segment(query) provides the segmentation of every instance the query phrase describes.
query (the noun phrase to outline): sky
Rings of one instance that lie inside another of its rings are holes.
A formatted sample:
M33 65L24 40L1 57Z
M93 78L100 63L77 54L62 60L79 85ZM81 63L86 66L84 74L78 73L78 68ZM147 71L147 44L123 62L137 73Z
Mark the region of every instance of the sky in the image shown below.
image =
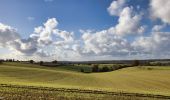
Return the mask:
M0 0L0 59L6 59L10 58L22 60L29 60L31 59L39 61L42 60L48 61L55 60L83 61L92 60L104 60L127 59L159 59L170 58L170 0L11 0Z

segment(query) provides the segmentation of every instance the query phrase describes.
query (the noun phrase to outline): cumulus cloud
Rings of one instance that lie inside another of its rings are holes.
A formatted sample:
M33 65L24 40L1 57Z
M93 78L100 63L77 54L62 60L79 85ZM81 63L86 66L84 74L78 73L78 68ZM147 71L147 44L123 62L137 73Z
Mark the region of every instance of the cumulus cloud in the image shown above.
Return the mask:
M39 49L38 51L37 49L36 55L37 55L41 57L49 57L53 55L48 52L41 49Z
M40 56L44 56L42 57L49 56L53 56L47 52L43 51L41 48L52 45L52 49L54 49L54 50L59 48L63 50L63 51L71 47L72 43L74 43L73 32L69 32L64 30L61 30L57 28L58 24L58 20L57 22L56 18L51 18L47 20L44 24L44 26L39 26L34 29L34 33L30 35L31 40L32 38L32 43L35 39L34 44L35 44L37 45L32 46L37 48L36 53L37 54ZM58 54L57 52L56 56Z
M152 28L152 34L146 37L142 34L145 30L146 25L141 25L141 21L143 16L141 12L136 12L134 8L125 4L127 2L124 0L118 0L112 2L107 10L113 16L118 16L118 21L116 25L104 30L99 31L85 30L81 30L82 36L76 40L74 36L74 32L70 32L65 30L60 30L58 27L58 22L56 18L50 18L42 25L34 28L34 32L27 38L24 39L19 36L16 29L4 24L0 24L0 47L7 47L12 50L18 52L14 54L21 54L27 57L37 58L34 56L39 56L38 60L39 59L47 58L52 59L59 58L63 60L83 60L87 57L89 61L91 57L96 59L94 60L101 59L105 59L105 57L112 58L116 57L125 58L130 58L139 54L142 55L151 55L153 54L158 56L156 57L160 57L160 55L170 55L170 32L157 32L160 31L168 24L156 25ZM168 12L159 9L160 5L164 7L168 6L161 1L163 0L151 0L151 10L154 18L160 18L164 23L169 23L168 17L164 16L170 12ZM133 39L130 42L128 36L132 36ZM168 5L169 1L165 0Z
M16 52L18 53L16 54L20 54L29 56L36 55L44 57L51 56L49 53L43 50L43 47L47 47L48 46L53 45L53 49L60 45L56 45L57 43L61 45L59 46L63 48L61 49L66 49L70 48L73 42L74 42L73 35L74 34L73 32L69 32L64 30L61 30L57 29L58 21L57 22L56 18L50 18L42 25L44 26L39 26L35 28L33 33L27 38L26 39L22 39L17 32L16 29L15 29L11 27L0 23L0 46L6 47Z
M135 40L132 44L133 47L137 52L142 53L154 54L155 55L170 54L170 33L168 32L154 32L150 35L152 36L146 37L140 37Z
M140 14L135 14L134 10L133 12L133 7L125 7L120 14L120 16L118 20L118 23L115 27L115 33L118 35L122 36L132 34L139 34L143 33L145 29L144 30L144 26L140 26L140 22L142 18L142 15Z
M123 36L134 35L138 35L144 33L145 31L146 26L145 25L141 25L142 16L143 14L141 12L137 13L131 5L130 7L126 7L122 8L121 9L118 16L118 23L114 26L109 28L108 30L109 32L118 36L125 37ZM119 1L112 1L115 2L121 2Z
M30 21L32 21L36 18L30 16L26 18Z
M170 24L170 9L169 4L170 6L170 0L151 0L150 3L150 10L152 18L157 18L161 19L164 23L166 23Z
M20 39L10 42L9 43L11 49L16 50L21 53L26 55L30 55L34 54L37 50L38 49L37 46L37 41L31 38L27 38L29 39Z
M117 16L119 16L118 24L117 25L110 28L102 31L94 32L90 30L84 31L82 30L79 32L83 33L82 38L80 43L78 43L74 40L73 42L72 36L73 38L72 33L64 31L55 30L55 31L53 32L65 40L63 41L58 41L54 43L58 46L62 46L62 50L63 48L79 54L85 56L89 55L90 56L101 56L105 55L112 56L128 56L133 49L130 43L124 38L121 36L125 36L133 34L140 34L144 32L145 30L145 26L141 26L140 23L140 22L142 18L142 14L139 14L134 11L133 7L123 7L123 5L118 15L118 13L117 12ZM113 1L113 3L114 5L114 2L125 2L120 0L121 1ZM69 43L66 42L69 40ZM121 4L124 5L123 3Z
M166 24L161 24L163 25L154 25L152 29L152 31L157 32L161 30L166 27Z
M38 42L43 45L50 45L48 44L52 43L52 38L53 30L57 27L58 23L56 19L54 18L50 18L52 19L48 19L46 23L44 23L44 26L40 26L36 28L35 27L35 31L33 31L39 35Z
M107 10L108 10L108 12L112 15L118 16L118 23L117 25L110 28L109 31L110 31L114 34L118 35L119 36L125 36L135 34L140 34L144 33L145 29L145 26L142 26L140 23L140 22L142 19L142 14L141 12L137 13L132 6L126 6L126 0L115 0L117 1L113 1Z
M127 55L130 48L130 46L126 40L120 37L110 33L108 30L104 30L99 32L94 33L84 32L83 36L82 37L82 38L84 42L83 49L81 53L85 54L89 54L104 55ZM77 48L79 50L80 50L78 46Z
M10 26L0 23L0 46L6 47L8 42L16 40L20 38L19 34L17 33L16 29Z
M65 40L63 41L70 42L74 40L73 38L73 34L75 34L73 32L69 32L64 30L64 31L56 29L57 30L52 31L55 32L53 33L59 36L61 38Z
M51 38L53 31L56 27L58 23L55 18L50 18L52 19L48 19L47 22L44 23L44 26L40 26L35 28L34 33L30 35L31 36L26 39L24 39L20 38L14 41L10 42L9 41L10 48L19 52L26 55L31 55L35 53L42 47L46 45L48 45L52 43L52 39ZM41 53L43 53L42 51Z
M113 1L107 9L110 15L117 16L119 16L122 11L125 4L125 0L115 0L117 1Z

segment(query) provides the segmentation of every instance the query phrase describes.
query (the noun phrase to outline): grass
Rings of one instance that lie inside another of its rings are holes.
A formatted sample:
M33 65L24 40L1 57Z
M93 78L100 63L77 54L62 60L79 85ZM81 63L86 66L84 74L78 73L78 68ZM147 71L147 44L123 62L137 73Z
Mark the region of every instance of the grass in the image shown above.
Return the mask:
M102 94L91 92L93 93L83 93L82 91L80 92L58 91L57 91L54 89L47 89L38 87L37 89L33 88L24 87L20 88L15 86L3 87L0 86L0 99L11 100L11 99L14 100L14 99L19 100L164 100L160 98L151 98L145 97L129 96L125 96L120 94L116 95Z
M12 84L16 85L35 86L50 87L57 88L61 87L62 88L71 88L86 89L99 90L103 90L119 92L139 93L150 94L155 94L166 95L170 96L170 67L156 67L152 66L140 67L131 67L118 70L110 72L100 73L82 73L77 71L71 70L65 66L66 67L45 67L37 65L26 64L18 63L6 63L2 65L0 65L0 84Z

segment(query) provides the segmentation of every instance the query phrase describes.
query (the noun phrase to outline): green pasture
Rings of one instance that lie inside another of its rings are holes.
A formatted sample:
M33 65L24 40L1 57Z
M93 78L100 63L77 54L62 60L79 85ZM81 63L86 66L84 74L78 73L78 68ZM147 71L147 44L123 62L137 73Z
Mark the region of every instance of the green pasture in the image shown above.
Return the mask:
M12 84L16 85L35 86L53 87L60 88L58 87L67 88L89 89L98 90L103 90L119 92L139 93L152 94L170 95L170 67L166 67L152 66L154 67L148 66L141 66L125 68L118 70L110 72L92 73L82 73L73 69L75 68L69 68L70 66L69 66L47 67L43 66L28 64L18 63L6 63L1 65L0 66L0 84Z

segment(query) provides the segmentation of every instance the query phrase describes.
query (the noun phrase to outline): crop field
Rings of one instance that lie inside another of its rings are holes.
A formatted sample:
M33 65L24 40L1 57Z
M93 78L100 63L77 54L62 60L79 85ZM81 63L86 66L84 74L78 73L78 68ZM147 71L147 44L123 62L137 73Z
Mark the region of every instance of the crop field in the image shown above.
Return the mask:
M29 64L15 63L5 63L1 65L0 66L0 84L14 85L19 86L30 86L39 87L58 88L73 89L88 90L105 91L110 92L125 93L129 93L136 94L134 93L144 94L157 95L170 96L170 67L150 66L146 66L130 67L110 72L96 73L83 73L78 71L73 68L69 68L69 66L49 67L42 66ZM100 94L82 93L71 91L73 92L63 92L47 90L43 91L42 92L41 88L37 90L27 89L12 87L0 87L0 97L11 97L8 95L27 95L26 93L29 95L37 94L37 96L41 98L42 97L48 95L50 99L51 98L52 98L54 94L57 94L55 98L60 98L60 97L67 100L68 99L75 98L79 100L81 96L83 100L86 99L93 99L97 96L99 98L118 98L117 100L121 100L120 98L124 98L124 96L118 96L108 95ZM128 99L121 99L124 100L130 100L131 96L129 97L125 97ZM134 100L138 100L138 98L134 96L133 95ZM40 94L44 93L44 95L43 96ZM144 98L139 98L139 100L143 99ZM26 91L28 92L20 92L22 91Z
M87 90L75 89L57 88L42 87L24 86L11 85L1 84L0 87L0 99L9 100L46 100L158 100L169 99L169 97L168 96L154 95L139 94L125 93L120 93L103 91Z

